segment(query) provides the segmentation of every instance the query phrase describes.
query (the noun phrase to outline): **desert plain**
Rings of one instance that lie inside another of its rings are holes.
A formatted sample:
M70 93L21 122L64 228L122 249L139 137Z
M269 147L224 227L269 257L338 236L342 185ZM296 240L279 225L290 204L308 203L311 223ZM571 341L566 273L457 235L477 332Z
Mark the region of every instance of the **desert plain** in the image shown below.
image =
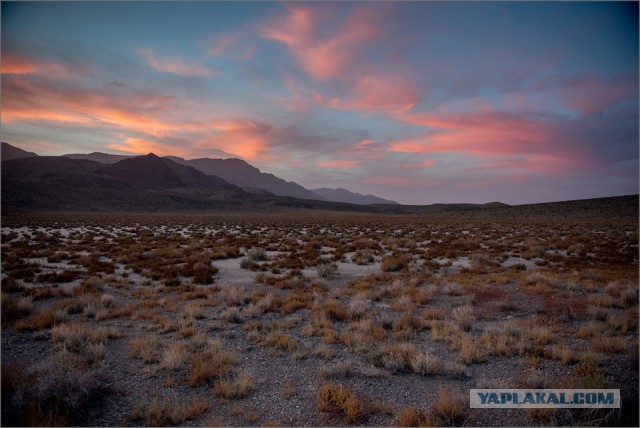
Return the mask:
M2 425L183 426L459 426L638 425L638 220L626 218L476 218L297 211L273 213L182 214L126 213L4 213L2 220ZM470 388L620 388L622 409L469 409Z

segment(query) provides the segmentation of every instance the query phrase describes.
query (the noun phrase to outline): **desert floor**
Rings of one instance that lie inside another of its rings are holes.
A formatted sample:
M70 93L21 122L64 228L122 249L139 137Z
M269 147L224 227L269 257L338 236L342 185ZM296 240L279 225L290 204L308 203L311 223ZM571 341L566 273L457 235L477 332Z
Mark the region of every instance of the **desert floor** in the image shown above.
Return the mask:
M2 216L2 425L151 425L220 426L463 425L472 426L571 425L634 425L638 418L638 222L621 220L543 220L451 219L327 213L176 215L163 214L38 214ZM470 388L620 388L622 410L492 410L468 408Z

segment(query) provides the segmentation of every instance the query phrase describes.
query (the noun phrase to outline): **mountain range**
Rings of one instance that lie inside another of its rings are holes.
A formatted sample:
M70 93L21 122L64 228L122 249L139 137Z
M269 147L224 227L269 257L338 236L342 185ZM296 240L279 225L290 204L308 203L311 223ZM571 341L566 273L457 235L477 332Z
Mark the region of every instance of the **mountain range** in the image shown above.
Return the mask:
M296 198L340 202L363 205L376 204L396 204L398 203L372 195L364 195L343 189L318 189L310 190L292 181L287 181L272 174L263 172L243 160L235 158L225 159L217 159L203 158L188 160L173 156L165 157L181 165L190 166L206 174L219 177L251 193L268 194L279 196L290 196ZM90 160L106 164L112 164L128 158L130 156L117 155L95 152L88 154L69 154L64 156L73 159L81 159Z
M402 205L394 203L362 205L342 202L277 195L263 187L248 187L254 178L241 177L234 183L215 174L208 174L190 165L191 161L173 157L159 157L152 153L144 156L131 157L97 153L88 155L42 156L2 143L2 166L1 170L2 214L24 210L45 211L167 212L186 211L279 211L297 209L390 214L418 214L422 216L453 217L538 218L638 218L638 195L633 195L513 206L498 202L482 204L459 203L455 204ZM249 171L257 177L270 177L273 183L297 185L262 172L243 161L235 159L204 159L194 163L215 173L214 165L237 165L237 169ZM344 196L353 197L354 193L341 189L305 189L300 185L303 190L338 199ZM378 200L368 195L358 195L360 204ZM220 175L233 176L232 172L220 167ZM99 162L86 157L103 160Z
M296 184L265 173L239 159L198 159L190 161L174 157L159 157L154 154L133 157L96 153L85 155L41 156L2 142L2 206L30 210L103 211L258 210L289 209L312 209L359 212L392 213L430 212L446 209L463 209L493 205L453 204L426 206L410 206L394 203L363 205L359 204L382 201L391 202L369 195L358 195L343 189L335 191L343 201L330 201ZM357 198L358 204L343 202L348 197ZM310 198L289 196L285 192L295 192ZM332 189L320 189L328 197ZM232 178L231 182L221 177Z

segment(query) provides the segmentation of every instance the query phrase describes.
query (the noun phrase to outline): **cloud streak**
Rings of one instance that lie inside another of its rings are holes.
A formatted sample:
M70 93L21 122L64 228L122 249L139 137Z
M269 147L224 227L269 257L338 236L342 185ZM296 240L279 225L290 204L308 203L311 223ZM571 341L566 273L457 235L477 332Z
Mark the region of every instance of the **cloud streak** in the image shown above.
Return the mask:
M182 59L177 57L173 58L158 59L152 51L147 49L138 49L137 51L140 56L145 59L149 66L158 71L187 77L198 76L211 76L214 74L213 70L203 66L195 64L188 64Z

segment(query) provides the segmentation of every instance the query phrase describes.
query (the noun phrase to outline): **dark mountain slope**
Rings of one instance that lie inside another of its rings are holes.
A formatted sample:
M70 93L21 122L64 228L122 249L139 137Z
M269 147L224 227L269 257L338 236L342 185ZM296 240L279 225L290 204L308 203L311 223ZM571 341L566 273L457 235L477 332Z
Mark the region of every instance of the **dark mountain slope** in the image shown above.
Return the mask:
M40 157L16 159L2 162L2 205L41 210L96 210L119 211L135 210L148 211L164 211L221 208L230 209L236 206L242 206L245 192L219 178L208 176L192 168L176 164L169 160L160 159L155 154L137 158L127 159L118 164L106 165L91 161L61 157Z
M39 156L35 153L26 151L11 145L5 142L1 142L1 160L3 161L7 160L23 158L28 157L35 157Z
M145 156L129 158L103 168L105 174L126 182L133 186L145 189L156 190L162 190L180 188L204 188L212 190L243 191L239 188L218 177L208 175L189 166L180 165L167 158L161 158L151 153Z

